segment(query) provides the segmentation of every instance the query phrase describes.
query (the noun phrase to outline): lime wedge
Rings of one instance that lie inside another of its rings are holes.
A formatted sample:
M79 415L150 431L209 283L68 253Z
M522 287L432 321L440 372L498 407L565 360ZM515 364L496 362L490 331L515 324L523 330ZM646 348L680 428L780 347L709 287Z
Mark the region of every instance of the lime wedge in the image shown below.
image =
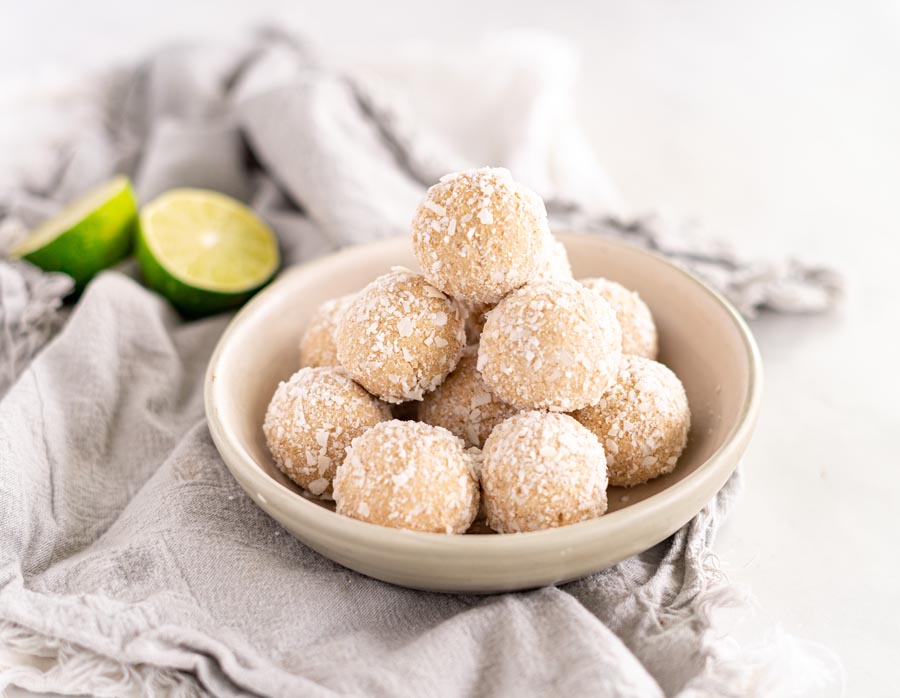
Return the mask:
M129 180L120 175L78 199L37 228L21 243L10 252L11 256L25 259L47 271L61 271L73 277L79 290L98 272L114 264L127 255L131 248L137 221L137 202Z
M142 209L136 251L145 282L169 300L175 307L188 316L203 316L238 306L272 278L280 264L276 237L267 225L242 203L220 193L198 189L174 189L163 194Z

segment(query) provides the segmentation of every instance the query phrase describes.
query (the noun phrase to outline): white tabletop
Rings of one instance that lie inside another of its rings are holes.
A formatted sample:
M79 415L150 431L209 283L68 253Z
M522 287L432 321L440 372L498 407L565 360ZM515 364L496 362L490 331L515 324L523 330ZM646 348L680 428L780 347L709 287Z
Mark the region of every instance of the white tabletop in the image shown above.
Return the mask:
M900 5L884 2L843 3L802 0L793 3L642 0L626 4L458 1L437 23L422 14L443 7L404 0L385 13L382 4L334 0L324 3L258 0L241 7L210 1L159 0L137 6L112 0L74 2L34 0L5 9L0 28L0 81L51 74L62 66L92 67L171 38L231 34L248 21L276 16L344 52L360 52L410 37L459 40L510 25L540 27L572 40L585 57L580 112L597 151L630 203L648 210L662 208L699 219L710 232L750 251L822 261L844 270L850 287L842 308L827 317L765 317L753 322L766 367L766 398L757 434L743 465L744 492L715 546L725 572L757 598L761 610L734 631L749 638L776 624L793 636L829 645L844 661L850 696L900 696L894 663L900 655L900 564L895 510L900 503L900 379L897 366L900 239L897 211L900 170Z

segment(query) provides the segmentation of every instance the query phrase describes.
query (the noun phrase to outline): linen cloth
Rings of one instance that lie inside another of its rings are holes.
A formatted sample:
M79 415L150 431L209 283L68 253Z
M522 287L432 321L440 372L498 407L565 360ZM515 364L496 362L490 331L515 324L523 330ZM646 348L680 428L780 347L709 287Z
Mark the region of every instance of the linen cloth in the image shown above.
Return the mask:
M245 496L223 465L206 428L201 385L207 360L229 316L186 323L160 298L135 282L132 263L99 275L70 310L60 306L70 281L17 262L0 264L0 459L0 647L42 659L0 671L0 684L67 693L100 695L421 696L746 696L763 690L760 667L736 660L708 627L711 610L736 598L710 558L713 537L738 487L734 478L699 516L671 538L639 556L575 583L522 593L480 597L417 592L378 582L336 565L294 540ZM463 53L429 52L356 70L339 69L290 36L267 29L236 46L170 46L133 68L114 70L48 101L73 117L67 132L0 194L0 244L114 171L131 173L142 201L174 186L210 187L248 201L278 232L287 265L348 245L407 232L411 215L426 186L448 171L484 164L504 165L545 197L554 224L619 236L661 250L710 278L748 314L761 309L819 311L831 305L840 285L833 273L792 262L748 263L714 245L689 244L658 221L624 218L624 209L574 121L571 101L576 65L566 45L529 33L498 38Z

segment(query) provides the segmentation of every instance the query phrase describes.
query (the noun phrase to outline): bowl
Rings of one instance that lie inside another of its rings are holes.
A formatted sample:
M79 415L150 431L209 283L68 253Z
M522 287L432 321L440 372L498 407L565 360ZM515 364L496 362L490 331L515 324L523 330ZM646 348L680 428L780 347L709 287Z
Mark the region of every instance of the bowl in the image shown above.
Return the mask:
M359 290L368 282L396 265L416 267L409 239L392 239L351 248L287 270L237 314L217 345L206 374L205 403L210 431L225 464L248 495L296 538L333 561L374 578L412 588L444 592L487 593L533 588L572 580L610 566L665 539L697 514L728 480L749 443L760 405L762 374L760 355L748 327L730 304L701 280L658 255L625 243L579 234L558 234L569 254L576 277L605 276L639 292L654 313L660 337L660 360L672 368L683 381L692 411L692 427L688 445L673 473L634 488L609 488L609 512L598 519L553 529L509 535L489 534L447 535L415 532L382 527L338 515L325 503L306 496L276 468L267 449L262 429L265 410L277 384L298 369L298 344L308 318L323 300Z

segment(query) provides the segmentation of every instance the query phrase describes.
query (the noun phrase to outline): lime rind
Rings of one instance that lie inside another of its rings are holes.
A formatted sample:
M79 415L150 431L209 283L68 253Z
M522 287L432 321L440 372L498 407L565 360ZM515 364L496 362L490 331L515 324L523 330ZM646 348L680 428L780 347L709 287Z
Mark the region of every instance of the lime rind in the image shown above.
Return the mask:
M68 206L37 228L22 242L10 252L11 256L22 258L47 271L59 271L67 274L75 280L77 289L81 289L97 273L113 265L128 255L132 247L138 223L137 202L129 180L120 176L91 191Z

